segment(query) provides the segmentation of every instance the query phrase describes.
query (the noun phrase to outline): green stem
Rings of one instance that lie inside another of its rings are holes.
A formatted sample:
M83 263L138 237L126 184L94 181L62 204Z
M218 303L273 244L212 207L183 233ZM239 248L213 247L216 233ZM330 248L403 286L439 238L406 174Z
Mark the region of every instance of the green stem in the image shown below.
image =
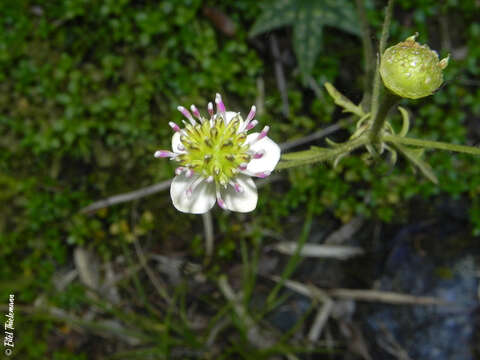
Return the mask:
M387 90L384 94L383 98L378 109L376 116L372 119L373 123L369 134L372 144L375 144L379 142L379 134L382 129L384 125L389 111L401 98Z
M382 137L382 140L393 143L397 143L414 146L426 148L430 148L458 152L471 154L476 155L480 155L480 148L469 146L434 141L418 139L405 137L401 137L392 135L386 135Z
M379 53L382 55L386 47L387 39L388 41L389 31L390 26L393 10L394 0L389 0L385 12L385 16L384 23L382 28L382 32L379 49Z
M279 170L298 166L310 164L322 161L325 161L333 159L339 155L349 153L358 148L370 142L367 136L362 136L356 139L351 140L332 149L324 149L324 151L319 151L318 154L313 155L304 159L296 160L283 160L277 165L276 170Z
M388 37L391 20L392 16L394 0L389 0L388 4L385 11L385 17L384 22L382 28L382 33L379 46L379 51L377 55L377 64L374 77L372 99L371 109L372 119L376 118L379 106L380 92L381 82L379 70L380 64L380 58L383 53L385 49Z
M375 65L375 61L374 52L371 40L371 34L367 17L366 13L365 4L364 0L356 0L356 6L359 18L362 31L362 37L365 72L366 79L365 84L367 84L364 97L365 103L366 108L370 108L371 104L371 94L370 83L373 79L373 74Z

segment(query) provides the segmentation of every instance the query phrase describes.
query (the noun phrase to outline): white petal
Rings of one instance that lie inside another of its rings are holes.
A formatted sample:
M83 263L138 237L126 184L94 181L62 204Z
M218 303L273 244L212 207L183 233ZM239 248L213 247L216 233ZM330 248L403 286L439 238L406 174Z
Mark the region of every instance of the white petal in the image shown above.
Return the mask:
M228 124L238 113L230 111L226 111L226 124Z
M228 124L235 116L239 115L239 129L241 129L243 127L244 121L240 114L241 113L236 112L228 111L224 114L226 114L226 117L225 124Z
M243 191L241 192L236 192L232 186L228 186L226 190L222 188L222 197L228 210L239 212L244 212L242 213L253 211L256 207L258 199L258 195L256 186L253 180L249 177L245 175L240 175L232 180L237 183L242 187Z
M179 150L179 145L183 146L183 145L180 140L181 135L180 132L175 132L172 138L172 148L173 152L178 153L185 153L186 151Z
M272 140L268 137L264 137L264 138L250 145L250 150L255 152L264 151L264 155L258 159L253 159L249 162L246 171L253 173L266 172L266 171L270 172L274 170L280 158L281 151L279 146ZM260 133L252 133L247 136L246 143L253 141Z
M200 176L196 175L189 178L182 174L175 177L172 182L170 189L170 192L173 204L177 210L185 213L200 214L205 213L211 209L215 203L216 199L215 190L215 184L203 181L197 185L190 197L187 196L186 192L189 187Z

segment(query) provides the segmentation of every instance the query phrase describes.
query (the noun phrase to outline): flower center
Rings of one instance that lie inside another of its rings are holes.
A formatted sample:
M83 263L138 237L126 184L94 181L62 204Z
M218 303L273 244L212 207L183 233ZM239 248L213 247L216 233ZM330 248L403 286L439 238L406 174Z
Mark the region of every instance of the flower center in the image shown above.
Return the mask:
M177 161L183 166L187 167L204 176L213 179L218 184L226 186L233 177L239 172L238 168L240 168L251 160L251 156L248 152L249 144L245 143L247 136L245 131L238 131L242 120L239 114L235 115L227 125L222 115L219 114L210 120L202 119L201 124L192 125L188 124L183 131L180 140L186 151L177 157Z

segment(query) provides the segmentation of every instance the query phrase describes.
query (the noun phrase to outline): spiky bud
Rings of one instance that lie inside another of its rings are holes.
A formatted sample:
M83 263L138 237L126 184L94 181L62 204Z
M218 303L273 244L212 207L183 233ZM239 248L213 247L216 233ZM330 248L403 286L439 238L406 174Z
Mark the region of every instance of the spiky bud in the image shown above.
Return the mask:
M443 76L442 71L448 64L449 57L439 60L438 54L426 45L421 45L415 41L417 34L387 49L382 55L380 69L380 74L385 86L395 94L405 98L416 99L428 96L440 87L443 81Z

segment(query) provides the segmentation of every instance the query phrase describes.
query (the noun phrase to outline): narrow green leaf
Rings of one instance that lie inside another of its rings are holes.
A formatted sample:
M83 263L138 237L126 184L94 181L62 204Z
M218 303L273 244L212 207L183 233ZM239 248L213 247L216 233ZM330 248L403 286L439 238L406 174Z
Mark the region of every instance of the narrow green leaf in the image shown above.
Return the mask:
M424 149L413 149L405 147L397 143L393 144L398 150L404 154L406 158L412 162L415 166L419 168L423 175L427 177L431 181L436 184L438 184L438 180L431 167L428 163L421 159L424 153Z
M382 137L384 141L392 142L393 143L419 147L432 149L436 149L450 151L465 153L480 156L480 148L472 146L468 146L442 142L427 140L405 137L396 136L392 135L385 135Z
M330 145L333 149L334 148L341 146L342 144L335 142L329 138L327 137L326 136L325 140L329 146Z
M407 110L402 107L399 106L398 109L400 111L402 118L402 128L399 134L397 135L402 137L406 136L409 130L410 124L409 114Z
M358 106L351 102L348 98L343 95L330 83L326 82L324 85L327 91L337 105L343 108L345 112L350 112L360 117L366 116L365 114L360 106Z
M323 27L326 25L334 27L359 36L361 32L355 9L350 1L346 0L330 0L326 1L312 0L275 0L268 3L250 31L250 36L252 37L279 27L289 25L293 26L293 45L303 79L306 81L311 73L313 68L318 54L322 46L322 41Z
M347 153L343 153L345 154L341 154L336 157L333 162L333 167L335 170L338 166L341 160L347 156Z
M389 160L392 165L395 165L397 161L398 155L396 150L389 146L385 144L384 145L386 150L390 152L391 155Z

